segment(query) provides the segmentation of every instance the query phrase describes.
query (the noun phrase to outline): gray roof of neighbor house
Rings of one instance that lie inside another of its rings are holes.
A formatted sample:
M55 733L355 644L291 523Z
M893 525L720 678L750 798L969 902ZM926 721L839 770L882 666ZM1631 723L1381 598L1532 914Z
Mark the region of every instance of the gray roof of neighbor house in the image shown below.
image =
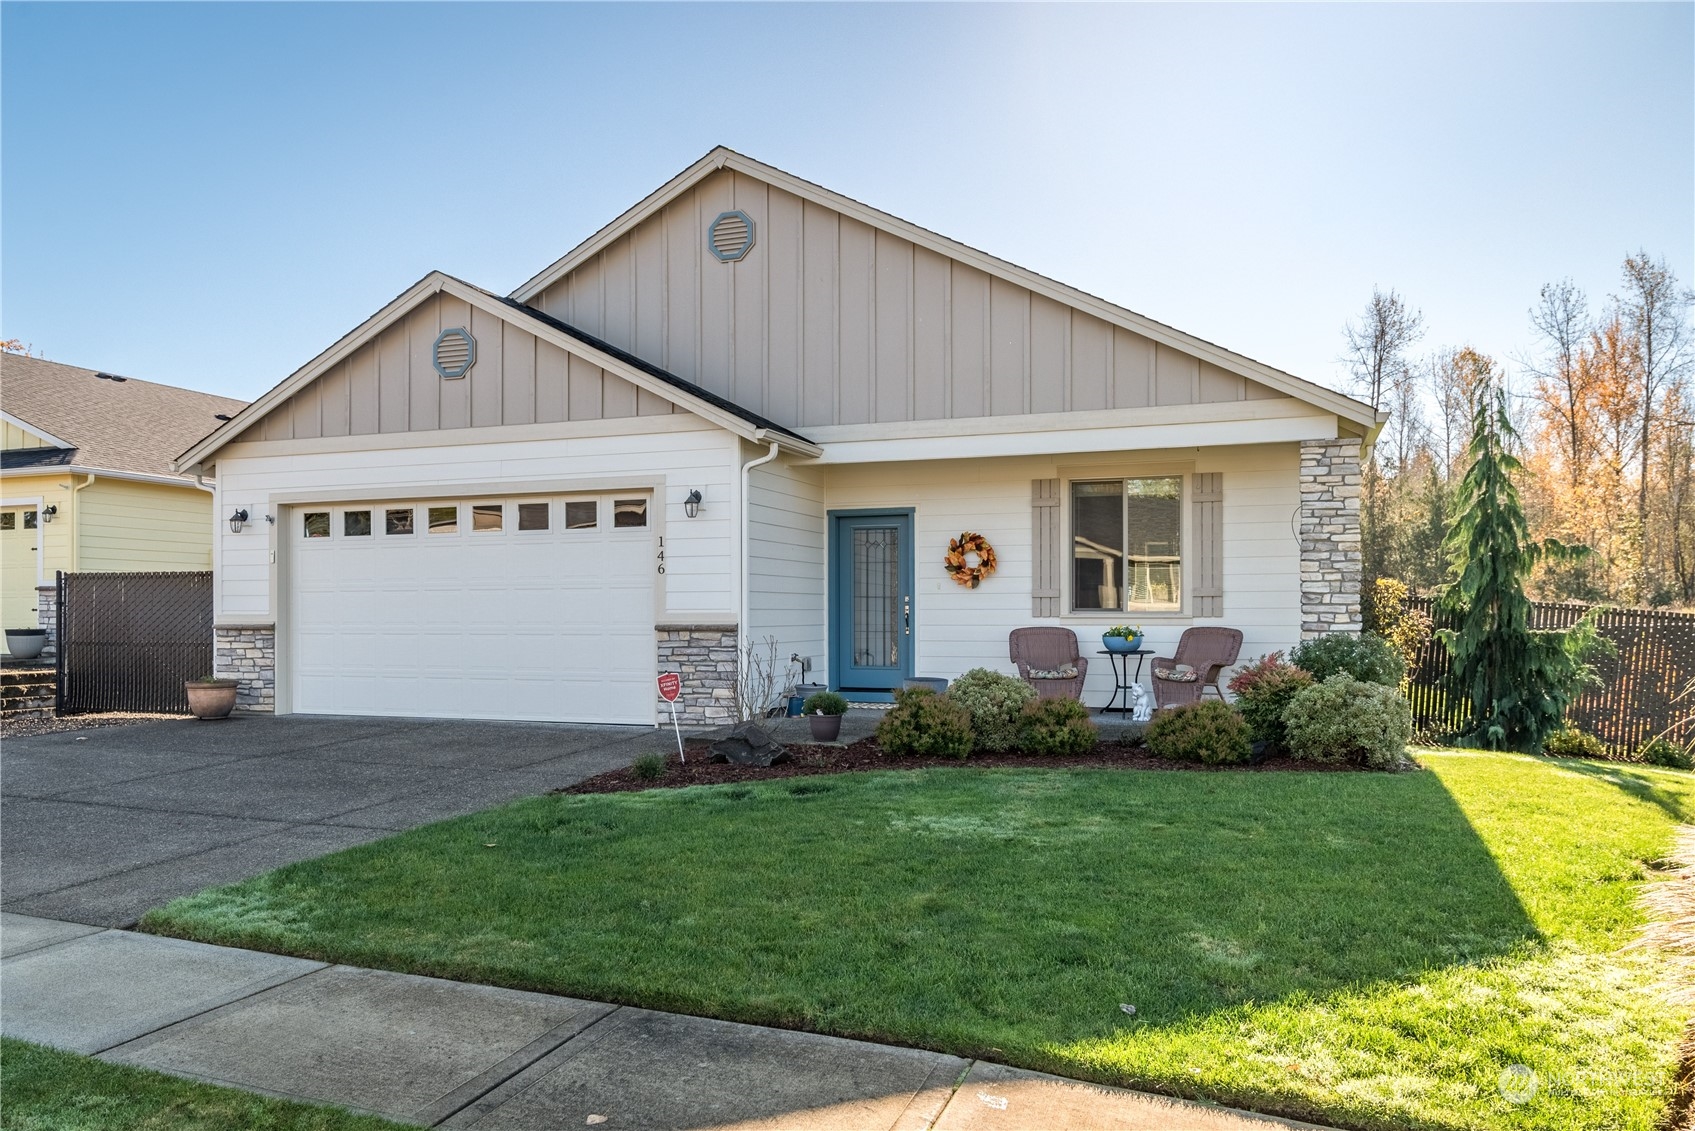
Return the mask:
M178 478L170 462L179 453L222 423L217 414L235 415L247 402L187 389L140 380L16 354L0 353L0 410L76 448L76 467Z

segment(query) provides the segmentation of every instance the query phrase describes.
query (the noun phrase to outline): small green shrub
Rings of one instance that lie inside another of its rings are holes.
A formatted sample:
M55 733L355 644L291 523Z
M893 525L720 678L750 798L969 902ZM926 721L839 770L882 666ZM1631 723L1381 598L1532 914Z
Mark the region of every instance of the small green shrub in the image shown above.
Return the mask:
M848 709L848 701L840 694L828 691L814 692L804 702L802 708L804 714L845 715Z
M1021 711L1018 744L1023 751L1034 754L1054 756L1076 756L1093 750L1098 742L1098 729L1089 714L1088 708L1078 701L1067 697L1056 697L1028 702Z
M1038 696L1036 691L1021 680L984 668L974 668L949 685L946 696L967 711L977 748L997 752L1009 750L1020 742L1021 711Z
M1247 724L1239 713L1222 701L1209 699L1157 713L1144 732L1144 740L1150 752L1159 757L1176 760L1220 764L1247 762L1251 756L1251 743Z
M1695 754L1688 748L1681 746L1661 736L1657 736L1641 748L1639 758L1645 763L1662 767L1686 770L1695 769Z
M1285 713L1284 720L1288 750L1295 758L1324 763L1354 763L1388 769L1400 764L1413 733L1411 710L1406 697L1393 687L1357 679L1340 672L1295 694Z
M647 753L639 756L634 760L631 768L632 774L636 779L646 781L656 780L664 774L666 760L664 756L656 753Z
M1405 665L1399 654L1382 638L1370 633L1333 632L1300 643L1291 652L1290 661L1296 666L1310 673L1315 681L1321 683L1339 673L1346 674L1356 680L1394 688L1399 686L1405 674Z
M897 691L894 696L895 705L879 723L876 734L880 746L886 754L901 756L966 758L974 746L969 714L960 705L928 688L916 687Z
M1310 673L1284 660L1281 652L1274 652L1236 672L1227 683L1228 688L1236 698L1234 705L1247 723L1252 737L1281 747L1286 744L1283 716L1288 705L1297 693L1315 682Z
M1552 757L1601 759L1607 756L1606 747L1598 738L1574 728L1568 727L1550 734L1543 744L1543 753Z

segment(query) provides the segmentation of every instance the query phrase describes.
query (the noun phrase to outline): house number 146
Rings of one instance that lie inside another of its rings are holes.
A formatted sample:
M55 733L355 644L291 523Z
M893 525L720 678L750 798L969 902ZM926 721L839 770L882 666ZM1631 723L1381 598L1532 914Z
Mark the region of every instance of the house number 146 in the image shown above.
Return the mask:
M661 575L666 573L664 544L662 535L658 540L657 563L657 573Z

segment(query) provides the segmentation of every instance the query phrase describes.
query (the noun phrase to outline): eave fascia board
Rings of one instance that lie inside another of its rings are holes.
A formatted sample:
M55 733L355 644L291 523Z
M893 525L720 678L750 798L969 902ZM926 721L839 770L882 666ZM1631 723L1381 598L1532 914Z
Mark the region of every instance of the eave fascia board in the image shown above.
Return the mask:
M868 424L816 426L808 429L809 438L823 446L872 440L939 439L972 436L1020 436L1033 433L1095 431L1188 425L1228 424L1246 421L1273 421L1291 419L1336 419L1302 400L1290 397L1269 400L1213 402L1189 405L1171 405L1134 408L891 422Z
M513 292L511 298L526 303L715 171L729 168L949 258L1153 340L1312 403L1340 416L1369 426L1375 414L1370 405L1193 336L1135 312L959 242L731 150L719 146Z
M210 433L171 462L174 470L189 472L266 416L269 412L401 318L425 298L439 292L450 277L439 271L432 271L392 300L369 318Z
M17 428L43 441L51 447L66 449L78 447L77 445L62 439L31 423L3 410L0 410L0 420Z

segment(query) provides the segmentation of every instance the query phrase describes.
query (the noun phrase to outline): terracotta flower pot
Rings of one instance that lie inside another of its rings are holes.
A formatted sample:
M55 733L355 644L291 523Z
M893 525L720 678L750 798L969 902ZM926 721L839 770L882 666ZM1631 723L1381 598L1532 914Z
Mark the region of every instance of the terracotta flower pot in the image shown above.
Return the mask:
M834 742L838 740L842 722L843 716L836 715L815 714L808 716L811 735L814 740L821 742Z
M211 720L228 718L235 706L239 684L233 680L191 680L184 683L191 713L198 719Z

